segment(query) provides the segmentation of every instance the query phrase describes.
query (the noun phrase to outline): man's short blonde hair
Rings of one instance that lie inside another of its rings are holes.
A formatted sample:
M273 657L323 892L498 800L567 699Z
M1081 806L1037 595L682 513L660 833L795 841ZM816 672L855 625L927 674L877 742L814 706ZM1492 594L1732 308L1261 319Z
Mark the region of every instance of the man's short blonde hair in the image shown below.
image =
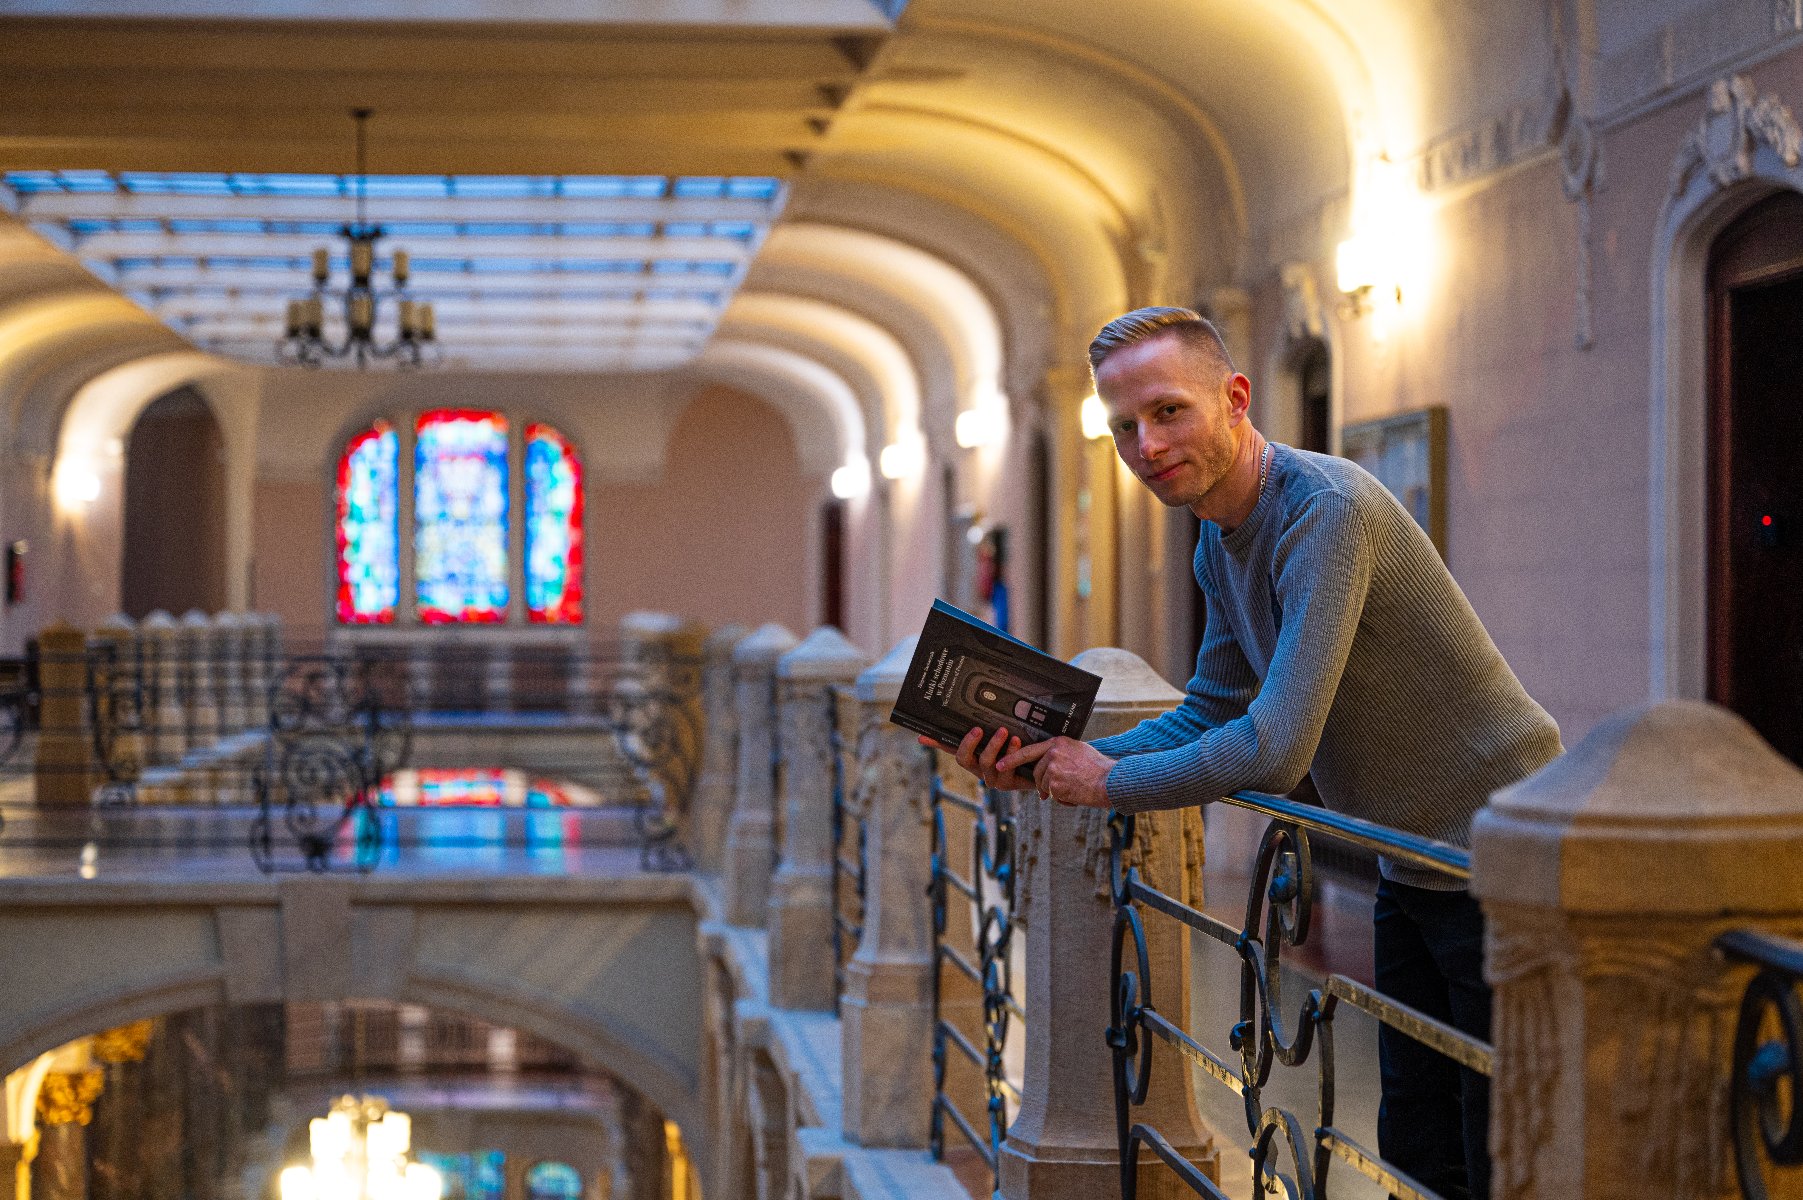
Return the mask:
M1199 313L1189 308L1164 306L1154 306L1137 309L1111 320L1099 332L1090 344L1088 357L1093 374L1108 356L1121 349L1160 336L1173 335L1192 353L1205 357L1230 374L1234 368L1223 339L1214 325Z

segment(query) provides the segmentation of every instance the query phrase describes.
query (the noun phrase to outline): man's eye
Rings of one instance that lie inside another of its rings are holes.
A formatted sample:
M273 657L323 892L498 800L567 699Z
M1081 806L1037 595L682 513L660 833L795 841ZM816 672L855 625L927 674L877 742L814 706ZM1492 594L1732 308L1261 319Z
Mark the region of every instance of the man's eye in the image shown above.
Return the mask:
M1179 406L1173 404L1165 406L1161 411L1161 415L1166 416L1175 415L1179 410Z

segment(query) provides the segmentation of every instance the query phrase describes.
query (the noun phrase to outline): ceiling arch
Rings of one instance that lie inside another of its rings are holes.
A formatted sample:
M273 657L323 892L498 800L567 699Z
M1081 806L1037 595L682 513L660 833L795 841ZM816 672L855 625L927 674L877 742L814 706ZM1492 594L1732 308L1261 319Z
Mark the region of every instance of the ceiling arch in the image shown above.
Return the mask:
M780 347L728 338L716 340L682 372L686 377L724 383L752 392L779 410L790 425L804 472L823 476L855 461L868 462L867 433L857 395L841 377L810 357Z

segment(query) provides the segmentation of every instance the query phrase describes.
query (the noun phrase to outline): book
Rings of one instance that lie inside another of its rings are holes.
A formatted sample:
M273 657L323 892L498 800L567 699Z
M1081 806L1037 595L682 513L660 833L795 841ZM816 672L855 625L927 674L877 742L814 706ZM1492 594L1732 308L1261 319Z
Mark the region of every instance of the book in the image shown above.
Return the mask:
M1061 736L1081 738L1100 686L1100 677L1059 660L941 600L934 601L889 720L934 740L951 751L976 726L992 734L999 725L1026 744Z

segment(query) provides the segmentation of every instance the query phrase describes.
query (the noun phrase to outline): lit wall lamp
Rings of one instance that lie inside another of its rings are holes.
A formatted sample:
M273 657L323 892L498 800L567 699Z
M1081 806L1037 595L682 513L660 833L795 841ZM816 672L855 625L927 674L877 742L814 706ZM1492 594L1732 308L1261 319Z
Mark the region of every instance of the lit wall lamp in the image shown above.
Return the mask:
M926 451L924 442L917 433L885 446L880 453L878 463L880 471L884 478L894 480L918 477L924 469L926 462Z
M967 449L997 444L1005 437L1007 428L1007 407L1005 398L993 390L974 407L958 414L954 427L955 440L960 447Z
M99 498L102 488L99 473L84 458L65 454L59 461L54 473L52 483L54 497L59 507L68 512L79 512Z
M868 494L871 484L871 471L868 459L861 454L853 457L844 465L834 470L830 478L831 491L836 498L848 500L858 498Z
M1336 274L1342 314L1350 319L1400 306L1406 293L1418 282L1427 230L1418 195L1398 165L1381 156L1368 161L1360 179L1350 235L1336 249Z
M1081 430L1084 437L1092 440L1110 437L1108 413L1098 394L1091 392L1082 402L1080 408L1080 418Z

